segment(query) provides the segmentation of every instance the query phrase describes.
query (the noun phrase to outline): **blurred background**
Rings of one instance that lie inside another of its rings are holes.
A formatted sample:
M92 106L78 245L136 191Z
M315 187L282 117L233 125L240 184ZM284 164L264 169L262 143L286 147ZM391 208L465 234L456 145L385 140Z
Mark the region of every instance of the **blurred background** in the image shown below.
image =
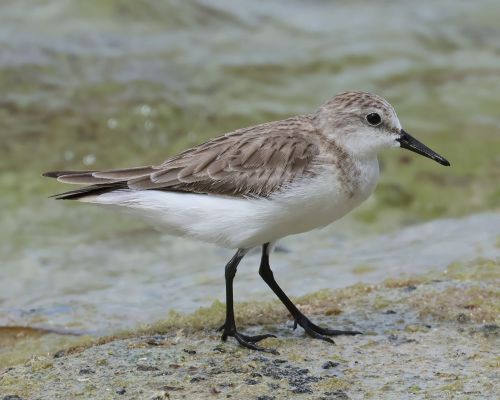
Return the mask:
M53 201L48 196L66 190L65 186L40 177L43 171L58 169L104 169L156 164L184 148L237 128L308 112L341 90L375 91L393 103L405 129L451 161L450 169L400 149L381 155L382 178L375 195L354 213L328 229L282 240L282 250L273 257L277 278L292 295L431 269L444 269L450 263L481 257L498 257L500 252L500 4L497 0L467 1L449 0L397 1L344 1L142 0L99 1L55 0L45 1L3 0L0 9L0 324L64 329L100 335L164 318L170 309L186 312L224 298L223 267L231 251L159 234L139 221L89 205ZM236 281L236 301L274 297L257 276L258 255L245 260Z

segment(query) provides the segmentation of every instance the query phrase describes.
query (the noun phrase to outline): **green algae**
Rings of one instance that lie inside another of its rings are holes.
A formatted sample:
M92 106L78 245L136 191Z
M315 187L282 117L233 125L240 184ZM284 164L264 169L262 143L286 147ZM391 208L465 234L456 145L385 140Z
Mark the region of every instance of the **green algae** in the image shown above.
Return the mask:
M317 388L328 392L339 391L348 389L351 385L351 384L344 380L336 377L331 377L321 381L321 383L317 385Z
M463 392L464 384L460 379L461 378L457 377L457 382L441 386L438 390L444 394L447 392Z
M416 394L420 392L422 389L417 385L413 385L415 386L412 386L408 388L408 392L413 393L411 394Z
M457 287L447 288L439 293L426 293L419 296L415 297L412 303L419 313L422 318L431 316L436 319L467 321L470 320L481 323L496 323L500 322L500 292L497 286L486 287L483 285L479 287Z
M26 361L33 357L44 356L52 356L60 350L70 348L76 346L88 346L95 343L95 338L91 336L86 336L62 334L58 334L53 332L18 328L8 329L4 328L0 330L0 367L18 364Z
M352 268L352 272L357 275L363 275L367 273L371 272L375 270L375 267L371 266L367 264L359 264Z
M479 259L473 262L465 263L456 262L449 265L442 275L448 276L453 279L465 281L474 280L496 282L500 281L500 260Z

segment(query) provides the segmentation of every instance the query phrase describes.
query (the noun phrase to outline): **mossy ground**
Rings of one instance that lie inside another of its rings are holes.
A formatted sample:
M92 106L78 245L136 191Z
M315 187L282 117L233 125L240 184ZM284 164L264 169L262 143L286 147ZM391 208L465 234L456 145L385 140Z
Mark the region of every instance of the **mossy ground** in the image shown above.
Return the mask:
M296 300L300 308L322 324L363 330L364 335L335 338L337 346L305 337L300 329L293 331L287 314L279 303L250 302L237 305L238 324L246 333L269 332L277 334L278 338L265 340L262 345L279 350L279 355L253 352L237 346L231 339L226 343L221 343L216 329L224 318L224 305L218 302L189 315L173 313L165 320L139 330L64 349L58 348L0 371L1 394L19 395L23 399L82 398L199 399L210 397L219 398L257 399L314 398L320 399L377 398L399 399L409 396L430 399L455 398L491 398L498 392L500 289L500 263L493 260L479 260L469 265L452 264L444 273L436 273L397 280L391 279L377 285L356 285L336 291L324 290Z

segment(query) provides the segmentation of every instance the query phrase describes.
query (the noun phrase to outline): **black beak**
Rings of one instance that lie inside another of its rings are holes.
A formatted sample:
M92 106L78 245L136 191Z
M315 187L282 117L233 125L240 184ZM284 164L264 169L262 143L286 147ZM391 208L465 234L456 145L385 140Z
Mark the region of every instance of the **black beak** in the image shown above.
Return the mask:
M400 147L407 149L431 159L445 166L450 166L450 163L444 158L410 135L401 128L400 134L401 136L396 140L400 143Z

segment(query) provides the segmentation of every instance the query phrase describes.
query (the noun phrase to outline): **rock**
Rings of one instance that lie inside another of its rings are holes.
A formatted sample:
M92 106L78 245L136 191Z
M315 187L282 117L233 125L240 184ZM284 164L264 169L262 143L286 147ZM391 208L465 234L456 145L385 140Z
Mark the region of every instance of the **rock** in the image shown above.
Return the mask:
M321 399L326 400L347 400L350 398L349 397L344 391L340 390L339 391L329 392L325 392L323 397L321 397Z
M480 329L484 334L486 336L496 336L500 334L500 328L498 325L494 324L484 324Z
M323 363L322 367L323 369L327 369L334 368L340 365L340 363L331 361L326 361L328 362Z
M261 329L241 324L241 331L260 335L268 330L266 323L272 324L278 337L264 341L262 345L276 347L282 353L279 357L242 348L232 338L221 344L215 331L218 321L214 322L213 333L203 323L200 329L190 326L181 331L175 326L159 330L168 336L156 336L154 331L131 333L125 338L111 338L66 353L63 359L34 358L24 363L0 370L2 393L21 393L27 398L50 400L61 398L78 398L107 399L109 395L143 399L194 398L273 399L291 398L338 399L358 398L361 393L371 393L373 398L386 398L389 391L394 398L407 398L410 393L438 393L445 386L452 396L460 397L466 387L468 393L480 393L483 398L495 398L496 389L491 384L497 363L495 341L488 339L499 334L500 329L495 323L497 306L495 297L488 295L498 290L493 275L499 266L493 263L477 267L466 265L455 274L450 267L447 274L418 279L418 290L401 289L412 285L407 278L371 286L359 285L337 291L310 295L301 302L317 325L346 329L357 325L366 335L337 337L337 346L289 330L285 323L288 317L279 304L250 305L241 321L263 321ZM465 335L464 325L457 322L457 315L464 311L464 293L472 300L466 304L481 304L476 308L466 310L471 315ZM324 311L340 303L343 314L326 316ZM384 310L397 310L397 316L379 309L380 298L384 299ZM436 365L437 375L428 375L429 365ZM175 336L177 344L165 345L167 338ZM153 336L158 344L148 343ZM4 396L3 400L21 400ZM485 280L474 280L483 275ZM472 355L474 362L467 361Z
M79 370L79 375L88 375L93 374L96 372L90 368L86 367L87 368L83 368Z
M136 369L139 371L158 371L159 369L159 368L155 366L149 365L138 364Z

